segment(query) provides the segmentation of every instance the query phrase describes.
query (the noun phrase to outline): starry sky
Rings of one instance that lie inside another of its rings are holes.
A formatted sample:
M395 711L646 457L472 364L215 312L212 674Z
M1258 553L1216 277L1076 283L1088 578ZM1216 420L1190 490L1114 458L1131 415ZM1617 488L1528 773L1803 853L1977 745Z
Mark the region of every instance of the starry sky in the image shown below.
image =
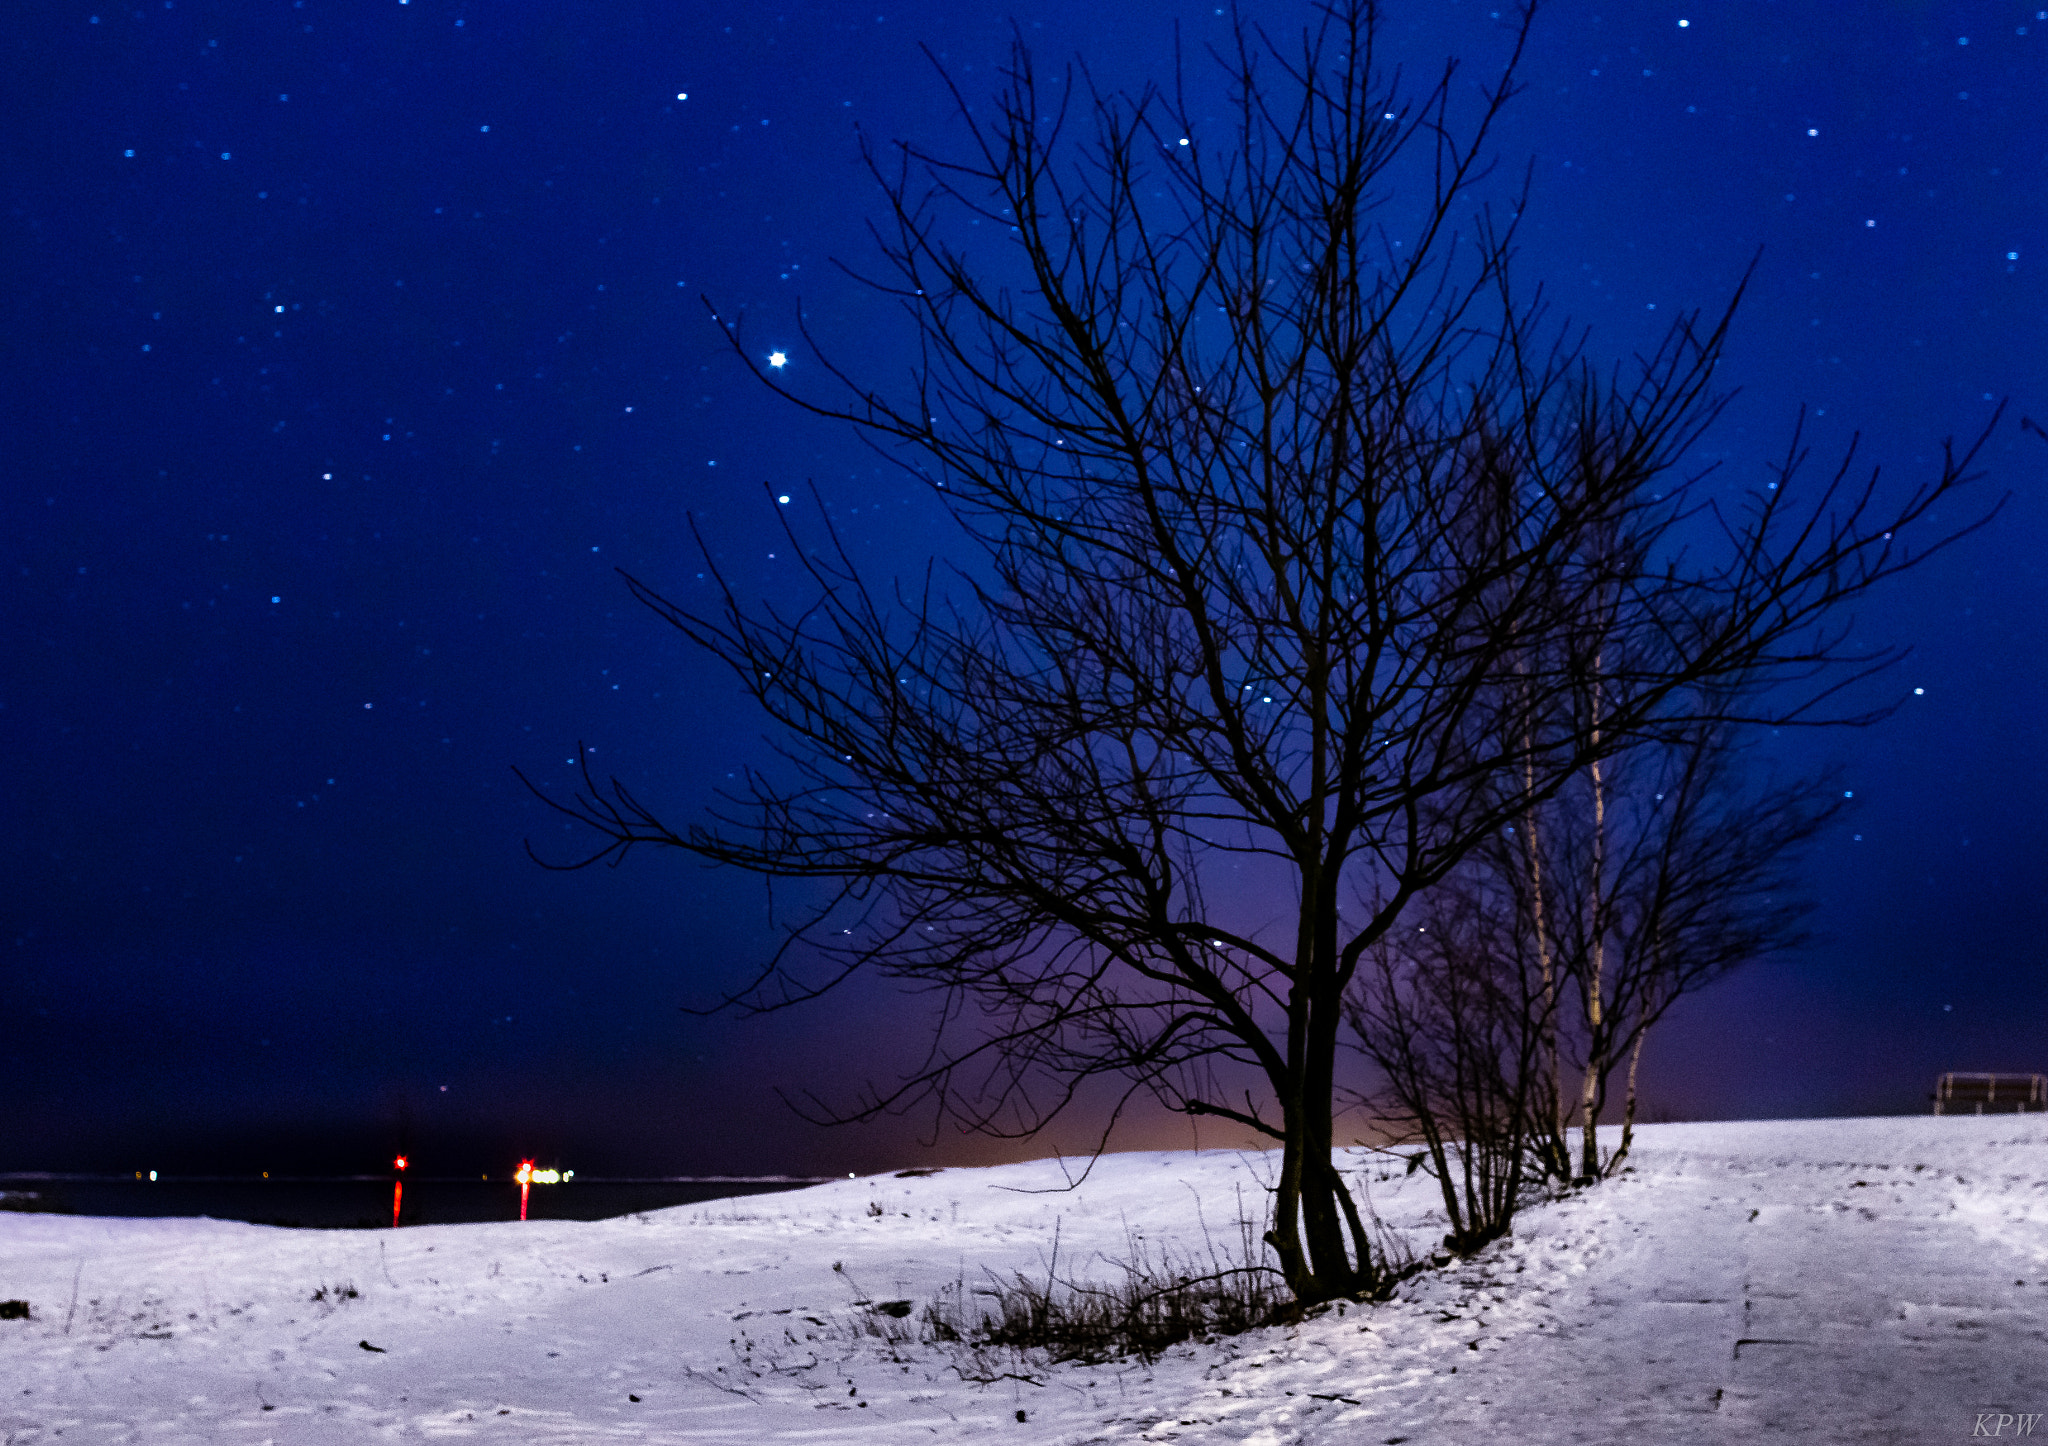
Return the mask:
M990 92L1013 25L1048 62L1082 54L1105 86L1141 86L1225 32L1214 4L713 3L419 0L32 0L8 27L0 117L5 483L0 489L0 849L0 1169L369 1168L401 1146L425 1169L493 1169L535 1153L591 1173L833 1172L888 1167L920 1153L912 1123L824 1131L795 1119L775 1092L889 1078L920 1041L921 1006L874 986L765 1022L682 1014L742 977L773 938L760 884L647 853L620 869L548 874L525 856L577 847L511 773L565 790L576 743L680 822L763 750L759 724L715 666L632 602L614 567L692 597L695 522L743 591L796 596L772 495L814 486L866 568L908 576L959 543L927 496L844 433L770 397L731 356L699 298L708 296L805 376L797 306L840 360L887 381L908 357L893 313L833 266L866 260L879 196L859 163L856 132L941 146L959 134L926 46L971 97ZM1804 0L1559 1L1542 16L1499 147L1503 181L1531 176L1520 273L1591 330L1595 356L1626 358L1683 308L1716 308L1760 255L1723 373L1741 392L1699 456L1752 479L1780 455L1802 403L1822 457L1851 437L1901 485L1930 476L1944 435L1974 433L2010 397L1980 501L2011 493L1996 525L1861 608L1857 639L1914 649L1871 698L1902 704L1880 728L1758 741L1793 768L1837 763L1856 801L1810 857L1817 942L1687 1000L1651 1038L1644 1065L1650 1119L1914 1112L1942 1069L2048 1070L2048 850L2042 846L2048 448L2015 422L2048 416L2048 14L2030 4ZM1505 54L1497 0L1396 4L1385 40L1418 76L1457 53L1477 79ZM971 1161L1018 1152L942 1135L934 1158ZM1138 1119L1122 1143L1185 1143L1185 1126ZM1306 6L1255 0L1255 21L1296 30Z

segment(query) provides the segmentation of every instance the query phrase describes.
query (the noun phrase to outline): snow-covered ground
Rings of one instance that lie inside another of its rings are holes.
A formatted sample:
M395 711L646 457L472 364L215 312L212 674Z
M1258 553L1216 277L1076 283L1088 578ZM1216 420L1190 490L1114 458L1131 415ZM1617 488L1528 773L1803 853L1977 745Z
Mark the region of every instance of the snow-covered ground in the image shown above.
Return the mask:
M1058 1236L1060 1273L1108 1278L1132 1250L1229 1241L1241 1208L1256 1213L1268 1159L1225 1152L1112 1155L1073 1193L1031 1193L1063 1182L1056 1163L869 1178L604 1222L457 1225L388 1232L297 1231L202 1220L119 1220L0 1214L0 1298L27 1298L32 1317L0 1322L0 1442L354 1443L455 1438L526 1443L911 1442L925 1441L1295 1443L1827 1441L1931 1442L2017 1432L2048 1405L2048 1116L1655 1125L1639 1132L1633 1174L1525 1212L1513 1237L1466 1261L1412 1278L1396 1300L1170 1353L1152 1365L1060 1366L1011 1361L994 1385L966 1381L951 1347L889 1344L865 1326L898 1324L853 1302L925 1299L949 1284L1042 1267ZM1363 1155L1348 1158L1382 1219L1420 1251L1441 1231L1430 1182Z

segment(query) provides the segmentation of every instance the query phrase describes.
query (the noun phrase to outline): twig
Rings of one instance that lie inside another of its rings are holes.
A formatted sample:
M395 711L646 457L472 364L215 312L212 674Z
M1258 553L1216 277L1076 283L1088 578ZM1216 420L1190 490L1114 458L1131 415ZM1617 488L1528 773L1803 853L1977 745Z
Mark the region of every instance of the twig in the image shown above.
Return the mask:
M748 1401L758 1403L759 1398L745 1389L729 1385L710 1374L691 1367L684 1367L684 1377L699 1380L723 1392L737 1396Z

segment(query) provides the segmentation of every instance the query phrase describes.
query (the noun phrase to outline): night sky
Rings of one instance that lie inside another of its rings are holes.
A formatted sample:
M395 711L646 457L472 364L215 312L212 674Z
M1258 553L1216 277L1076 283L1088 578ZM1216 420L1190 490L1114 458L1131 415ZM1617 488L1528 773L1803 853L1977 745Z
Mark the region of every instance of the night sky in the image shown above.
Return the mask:
M926 493L841 430L806 418L762 389L727 349L701 295L804 385L797 305L839 362L893 382L907 364L893 310L849 281L879 196L858 161L856 130L943 147L957 132L927 45L972 98L992 90L1013 12L958 2L716 5L618 0L30 0L8 28L0 92L4 629L0 629L0 1170L366 1168L407 1147L425 1171L503 1168L536 1153L588 1173L827 1172L899 1166L920 1153L913 1122L829 1132L798 1121L778 1086L839 1094L891 1076L920 1040L922 1005L871 986L773 1021L695 1020L678 1007L711 999L759 961L772 936L761 884L680 857L638 854L622 869L550 874L524 851L569 858L588 840L563 830L511 773L566 792L575 745L686 823L732 773L767 755L722 669L631 601L615 567L686 600L702 596L691 516L743 592L795 598L774 495L815 487L861 561L881 577L916 573L960 543ZM1593 329L1592 353L1615 359L1647 344L1676 311L1723 302L1761 252L1724 375L1741 393L1698 457L1755 481L1781 452L1802 403L1823 458L1862 429L1865 453L1898 485L1931 476L1946 434L1975 434L2005 397L1980 502L2011 494L1989 530L1914 574L1861 612L1857 638L1912 647L1870 700L1901 700L1889 722L1865 731L1759 740L1786 767L1839 763L1854 806L1816 847L1808 869L1820 939L1688 1000L1652 1035L1643 1061L1650 1118L1886 1113L1920 1110L1941 1069L2048 1070L2048 447L2016 424L2048 417L2048 14L2028 3L1556 3L1540 22L1502 139L1503 187L1533 166L1523 280ZM1214 5L1072 1L1014 11L1015 24L1047 62L1083 54L1107 86L1169 79L1176 23L1191 55L1225 33ZM1394 6L1387 38L1417 76L1461 54L1476 81L1505 53L1488 0ZM1013 1157L1022 1149L940 1136L940 1160ZM1247 13L1276 29L1298 29L1307 8L1262 0ZM1186 1126L1139 1120L1124 1144L1186 1143Z

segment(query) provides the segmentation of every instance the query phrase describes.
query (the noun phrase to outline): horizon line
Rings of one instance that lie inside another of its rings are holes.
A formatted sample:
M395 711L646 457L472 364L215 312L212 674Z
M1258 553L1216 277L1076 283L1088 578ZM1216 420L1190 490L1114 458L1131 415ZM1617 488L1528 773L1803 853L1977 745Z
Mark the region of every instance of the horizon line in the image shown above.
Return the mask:
M509 1171L498 1177L400 1175L396 1171L377 1174L328 1175L276 1175L216 1174L170 1175L159 1171L157 1180L139 1179L132 1173L30 1172L0 1172L0 1183L14 1182L187 1183L322 1183L391 1182L400 1178L419 1183L519 1183ZM713 1175L646 1177L573 1176L559 1184L733 1184L762 1183L816 1184L849 1177L778 1175Z

